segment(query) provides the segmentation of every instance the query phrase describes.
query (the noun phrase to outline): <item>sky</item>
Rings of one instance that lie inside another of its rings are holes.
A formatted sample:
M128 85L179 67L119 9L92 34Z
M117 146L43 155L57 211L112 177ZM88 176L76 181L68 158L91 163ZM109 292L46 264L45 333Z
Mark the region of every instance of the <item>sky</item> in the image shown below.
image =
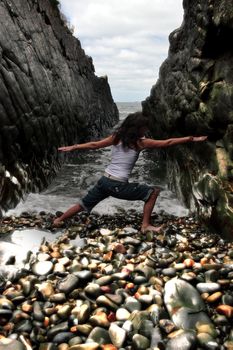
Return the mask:
M143 101L150 93L151 88L157 81L160 67L163 61L167 58L169 46L168 37L171 32L180 27L183 19L183 13L182 0L65 0L60 0L61 10L74 30L74 34L80 41L82 47L87 55L92 57L95 69L96 76L108 76L108 80L111 90L113 98L115 102L126 102Z

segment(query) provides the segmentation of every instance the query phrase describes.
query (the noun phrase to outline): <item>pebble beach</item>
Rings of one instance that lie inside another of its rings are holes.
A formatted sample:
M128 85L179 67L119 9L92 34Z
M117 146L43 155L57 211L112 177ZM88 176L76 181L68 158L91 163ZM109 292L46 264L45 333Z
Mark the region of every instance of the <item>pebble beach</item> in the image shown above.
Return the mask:
M29 254L19 269L14 263L14 257L1 269L0 284L0 350L91 350L100 349L104 350L127 349L144 350L203 349L233 349L233 243L225 241L218 235L209 232L192 217L177 217L164 214L153 216L153 225L163 225L160 235L154 235L151 231L143 235L140 231L141 215L133 210L113 215L78 215L60 230L60 235L51 242L43 240L37 252ZM1 236L12 233L17 229L37 229L54 232L50 225L55 214L41 212L37 214L23 213L19 216L11 216L1 219ZM83 245L73 244L78 236L82 238Z

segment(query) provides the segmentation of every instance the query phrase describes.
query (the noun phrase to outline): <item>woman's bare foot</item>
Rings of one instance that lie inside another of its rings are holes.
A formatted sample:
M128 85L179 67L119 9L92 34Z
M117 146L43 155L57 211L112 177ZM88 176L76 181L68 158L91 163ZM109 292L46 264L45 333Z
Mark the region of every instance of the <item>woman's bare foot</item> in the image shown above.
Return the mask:
M145 232L151 231L156 233L160 233L160 232L162 229L163 225L155 227L156 226L149 225L144 227L142 225L141 230L142 233L147 233Z
M56 218L53 222L52 227L58 228L62 226L64 223L63 221L58 218Z

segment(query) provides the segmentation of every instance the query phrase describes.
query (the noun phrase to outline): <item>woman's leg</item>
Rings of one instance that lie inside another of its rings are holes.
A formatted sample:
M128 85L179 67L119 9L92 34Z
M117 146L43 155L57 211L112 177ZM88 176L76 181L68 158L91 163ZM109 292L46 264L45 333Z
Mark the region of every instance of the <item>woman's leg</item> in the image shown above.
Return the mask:
M73 206L66 211L60 216L53 221L53 226L55 227L59 227L62 223L62 222L68 218L72 217L73 216L79 212L83 211L85 209L79 204L77 204Z
M55 227L59 227L63 221L64 220L71 217L80 212L85 210L89 212L101 201L109 196L108 192L106 191L105 184L105 180L108 179L103 177L99 179L99 180L88 192L84 198L82 198L80 202L82 204L77 204L68 209L66 212L59 217L54 220L53 225Z
M160 190L156 189L154 189L149 198L147 202L146 201L143 210L143 219L141 227L142 232L151 231L158 232L161 230L161 226L159 227L152 226L150 222L152 212L157 198L159 194Z

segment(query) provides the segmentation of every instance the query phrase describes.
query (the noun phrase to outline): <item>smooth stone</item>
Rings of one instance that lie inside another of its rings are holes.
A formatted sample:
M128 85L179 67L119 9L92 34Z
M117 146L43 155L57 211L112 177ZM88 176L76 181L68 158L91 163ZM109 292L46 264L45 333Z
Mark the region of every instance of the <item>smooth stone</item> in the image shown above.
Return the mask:
M86 342L90 343L91 342L95 342L101 345L104 344L110 344L111 342L111 340L109 332L105 329L101 327L95 327L90 333L88 337Z
M70 263L70 259L67 257L63 257L58 259L58 263L63 265L66 266Z
M157 294L157 296L155 293L154 298L154 303L160 306L164 305L163 304L163 300L162 296Z
M10 338L6 338L4 339L0 339L0 350L26 350L26 347L20 342L16 340L8 339Z
M150 347L153 349L158 347L158 345L162 343L162 336L161 331L159 327L154 327L151 334L151 342Z
M174 263L173 267L176 271L180 271L184 270L186 266L185 265L184 263Z
M205 349L214 350L220 349L219 348L219 344L212 338L210 334L206 333L198 333L197 336L198 341L202 347L203 345Z
M127 322L126 320L122 326L123 329L128 333L133 331L133 325L131 321L127 320Z
M207 283L198 283L196 286L197 290L201 293L211 293L219 291L221 288L221 286L217 283L213 282L209 282Z
M54 266L54 272L60 272L61 273L66 271L66 269L64 265L60 263L56 263Z
M124 321L128 320L130 316L130 312L124 308L119 308L116 312L116 317L117 321Z
M87 257L83 257L80 261L80 264L85 267L87 267L89 264L89 259Z
M28 277L22 278L19 280L19 283L22 287L24 295L27 296L29 295L32 289L32 287L33 289L36 281L37 283L37 279L35 276L34 279L29 277L27 278Z
M45 299L47 299L52 295L54 294L54 288L52 283L47 281L45 282L40 283L42 284L37 284L36 286L41 294L42 294Z
M215 324L220 326L227 325L229 322L226 316L224 315L215 315L213 319L214 323Z
M61 321L60 317L56 314L52 314L49 319L50 322L49 323L53 325L57 324Z
M112 344L105 344L107 345L102 345L101 348L103 350L117 350L119 349Z
M205 281L206 283L217 282L217 281L219 278L219 272L215 270L209 270L204 273L205 279Z
M75 312L76 316L78 319L79 323L85 323L88 319L90 315L90 307L89 305L84 303L85 304L82 304L78 309L77 307L77 312ZM71 312L74 313L74 310Z
M111 235L112 231L108 229L102 228L101 227L100 231L99 231L102 236L107 236Z
M103 286L111 284L112 280L112 276L103 276L99 278L94 282L100 286Z
M110 324L108 320L107 315L105 312L98 312L98 313L90 317L89 321L92 326L97 326L101 327L108 328Z
M224 294L222 297L222 304L224 304L228 305L233 306L233 296L228 294Z
M208 333L211 337L215 338L219 335L218 334L213 324L197 324L196 327L198 333Z
M139 328L139 333L145 337L149 339L150 339L154 329L154 323L150 320L144 319L146 320L142 320L140 330Z
M118 305L117 305L110 300L110 299L103 295L102 295L100 296L96 299L96 302L99 307L100 306L104 306L109 308L113 310L117 310L118 309Z
M228 350L233 350L233 341L229 340L228 340L224 342L224 347Z
M48 339L52 339L58 334L62 332L64 332L68 331L69 327L68 322L66 321L53 326L53 327L48 330L47 335Z
M124 233L127 237L131 235L133 235L137 233L138 233L138 231L132 227L125 227L124 227L122 232L121 230L121 234L122 234ZM119 232L118 236L120 234Z
M113 344L118 348L122 347L126 338L126 334L127 334L125 330L117 325L118 324L112 323L111 324L109 328L109 335Z
M195 273L191 271L187 272L184 272L181 276L182 279L187 281L188 282L194 281L196 278L197 277Z
M12 316L11 323L12 321L15 325L16 324L21 321L26 319L29 320L31 318L30 315L25 312L22 311L17 309L17 310L14 311Z
M220 314L222 314L229 318L232 318L233 316L233 306L228 305L224 304L220 305L219 304L216 308L216 311Z
M62 343L58 345L57 350L69 350L69 345L66 343Z
M82 342L83 342L81 337L79 336L77 336L73 335L75 336L71 339L70 339L68 343L70 347L74 345L82 344Z
M0 309L0 319L1 323L5 318L6 320L6 322L12 317L13 311L8 309Z
M13 303L4 296L0 295L0 308L3 309L8 309L13 310L15 308Z
M89 324L80 324L82 325L78 325L77 328L79 332L80 333L87 336L90 334L93 329L93 327Z
M138 301L145 305L151 305L153 301L153 297L152 296L147 294L145 294L141 295L138 299Z
M166 346L166 350L178 350L176 349L183 350L192 350L197 349L197 339L195 333L190 331L184 331L184 332L169 340Z
M166 268L162 270L162 274L165 276L171 277L175 277L177 272L175 268L169 267L171 268Z
M50 260L50 255L47 253L39 253L37 256L38 261L45 261Z
M147 282L147 278L144 276L138 275L137 277L136 275L133 281L136 285L140 285Z
M213 303L219 300L219 298L220 300L222 296L222 292L216 292L212 294L207 297L206 301L209 303Z
M136 298L132 297L128 297L125 299L125 303L124 305L126 309L130 312L136 311L140 311L142 307L141 304Z
M95 298L101 295L102 293L101 289L99 285L100 284L93 283L91 283L87 285L84 289L84 290L87 295Z
M125 246L126 244L130 245L137 246L141 244L141 241L132 237L128 237L130 236L126 237L125 236L124 241Z
M58 316L62 319L67 319L70 314L72 308L71 306L66 304L67 305L64 305L60 308L59 309L57 313Z
M153 304L149 306L146 310L150 315L151 320L156 324L158 323L160 316L161 309L158 304Z
M79 280L75 275L71 274L68 275L68 276L63 279L59 281L58 280L57 286L58 290L63 293L68 294L72 291L78 286Z
M112 278L115 280L127 280L128 276L129 276L129 272L117 272L113 274L112 273Z
M44 312L43 314L42 308L39 302L37 301L36 300L33 304L33 316L35 320L43 322L45 317Z
M135 311L133 312L132 312L129 319L132 323L135 331L139 331L141 327L142 322L147 319L151 319L151 314L149 312L145 311Z
M91 277L93 276L91 271L87 270L81 270L83 271L79 271L74 273L76 277L77 276L81 281L87 281L93 278Z
M14 330L17 334L18 331L19 333L23 332L30 333L33 327L31 320L22 320L16 324L14 328Z
M56 343L60 344L62 343L66 343L76 335L70 332L61 332L57 334L56 334L53 339L53 342Z
M156 275L155 270L151 267L145 264L142 263L138 265L137 266L135 269L136 273L137 272L143 273L141 274L143 275L149 280L152 276Z
M121 305L123 301L123 296L120 294L114 294L106 293L105 295L109 300L118 305Z
M168 334L172 332L176 327L174 323L169 319L162 319L159 321L159 325L162 330L166 333Z
M50 261L39 261L35 263L34 263L32 267L32 272L37 275L42 276L48 275L53 269L53 263Z
M66 301L66 298L65 293L58 293L51 295L49 298L50 301L53 302L58 303L62 303Z
M199 293L192 285L185 281L175 278L171 279L173 280L168 281L165 285L164 301L168 311L173 321L177 327L187 330L195 329L197 322L207 323L211 323L211 321L207 314L203 311L205 308L205 304L201 298Z
M149 339L144 336L140 334L134 334L133 338L132 339L132 345L133 349L138 350L145 350L150 347L150 343Z

